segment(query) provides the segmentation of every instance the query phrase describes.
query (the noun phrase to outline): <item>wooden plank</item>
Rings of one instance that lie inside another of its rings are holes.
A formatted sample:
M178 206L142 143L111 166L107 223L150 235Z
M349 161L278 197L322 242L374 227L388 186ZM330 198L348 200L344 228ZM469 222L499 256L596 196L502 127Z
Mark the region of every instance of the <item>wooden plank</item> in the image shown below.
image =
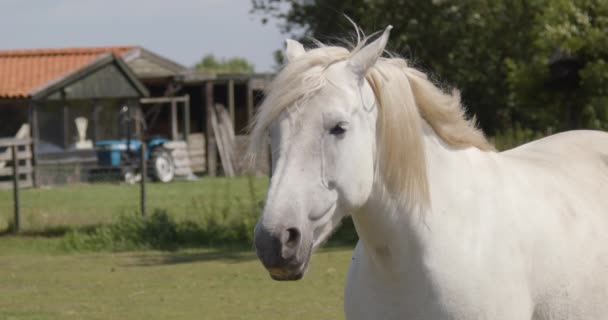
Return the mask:
M203 134L202 133L198 133L196 134L190 134L189 137L189 141L192 142L198 143L202 142L204 143L205 138Z
M31 149L36 150L36 145L39 140L39 125L38 116L37 105L34 101L30 100L30 116L31 126L30 131L34 141L31 145L26 148L31 152ZM32 184L33 186L37 186L37 182L35 173L31 176ZM36 164L36 159L35 154L32 158L32 163ZM93 136L93 142L95 139Z
M183 127L184 135L184 139L187 143L189 141L190 131L190 123L191 119L190 112L190 100L188 95L184 96L187 98L184 102L184 129Z
M189 159L189 153L186 151L188 150L174 150L172 153L171 151L171 155L173 159Z
M194 158L190 160L191 165L200 165L205 163L205 159L201 157L196 157L198 158Z
M171 101L171 140L178 140L178 122L177 103L175 100Z
M14 198L13 196L14 208L14 221L13 219L14 227L14 231L18 233L20 230L20 214L19 191L19 182L20 178L19 171L19 160L17 159L18 151L18 147L14 145L10 148L12 148L12 159L13 165L12 163L13 179L13 192Z
M62 112L63 116L63 146L66 150L69 147L70 143L70 132L69 113L69 109L64 99L63 104Z
M206 109L207 119L206 130L207 152L207 160L208 172L209 176L216 176L216 161L217 155L216 151L215 138L213 132L211 121L211 115L213 112L214 97L213 88L213 82L207 82L205 87L206 103Z
M248 82L247 85L247 113L248 117L247 119L247 123L249 123L252 121L254 112L254 102L253 89L250 82Z
M237 161L238 163L235 153L235 138L234 131L230 117L223 106L219 105L217 109L218 115L220 122L220 126L222 141L227 151L227 158L230 163L235 175L236 175Z
M4 168L0 168L0 176L13 176L13 168L11 167L8 167ZM19 166L18 170L19 174L29 174L33 173L33 168L29 167L30 168L23 166Z
M146 98L142 98L138 101L143 104L167 103L171 103L172 101L181 102L185 102L189 100L189 96L185 95L186 96L168 97L162 97Z
M238 163L235 151L235 136L233 123L229 115L223 107L219 112L221 119L223 131L224 138L225 136L226 143L230 152L230 159L235 175L237 174Z
M230 117L224 106L217 104L211 118L215 136L216 136L217 145L220 152L220 158L225 172L227 176L235 176L237 172L236 170L238 161L235 155L235 140L234 131Z
M170 142L166 142L162 145L168 149L183 149L187 148L187 145L185 141L168 141Z
M174 164L175 168L190 168L190 162L188 158L175 159L174 157Z
M225 172L226 176L233 177L234 175L234 170L231 163L230 159L230 155L226 145L223 140L223 135L220 129L220 125L218 120L218 116L216 110L218 108L213 108L211 114L211 124L213 129L214 135L217 139L217 147L219 151L220 157L221 162Z
M146 149L146 143L142 143L140 150L140 173L141 177L140 182L140 212L141 216L146 216L146 195L147 197L146 190L146 180L148 172L147 170Z
M9 147L13 145L20 146L30 145L32 143L32 139L30 138L22 138L18 139L14 138L0 138L0 147Z
M194 133L189 135L188 152L190 160L190 166L194 172L204 172L206 169L206 153L205 136L201 133Z
M229 80L228 83L228 107L232 124L233 128L235 125L235 109L234 88L234 80Z
M32 159L33 156L31 152L28 147L28 149L19 151L17 153L17 158L20 160L24 160L24 159L28 160ZM0 153L0 161L8 161L12 160L12 153L11 149L7 149L5 153Z
M205 150L203 149L192 149L188 151L189 156L192 158L204 157L205 153Z

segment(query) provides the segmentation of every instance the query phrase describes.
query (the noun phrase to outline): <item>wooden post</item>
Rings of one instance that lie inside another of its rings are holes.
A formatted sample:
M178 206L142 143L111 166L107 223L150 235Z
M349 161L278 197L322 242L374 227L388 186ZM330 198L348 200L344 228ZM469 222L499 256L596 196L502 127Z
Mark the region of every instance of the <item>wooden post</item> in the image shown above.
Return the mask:
M235 109L234 88L234 80L229 80L228 83L228 104L229 112L232 123L233 128L236 128L235 123Z
M146 144L142 141L140 151L140 173L141 177L140 182L140 212L142 217L146 217L146 184L147 172L146 149Z
M177 110L177 103L175 100L171 100L171 124L172 140L177 140L178 136L178 123L177 119L178 115Z
M248 114L247 123L249 123L253 119L254 109L254 101L253 90L251 81L247 81L247 116Z
M217 158L215 137L214 136L211 121L211 116L213 111L214 103L214 96L213 88L214 90L213 82L209 81L206 84L205 92L206 100L206 125L207 147L207 156L208 172L209 176L216 176L216 162Z
M138 99L134 99L129 101L129 104L135 106L133 109L133 113L132 117L134 120L135 136L138 137L144 136L142 134L142 126L140 125L144 120L141 118L144 117L144 116L142 107Z
M38 121L38 117L37 104L34 102L30 102L30 118L31 116L30 125L31 123L30 132L30 137L32 137L32 143L30 144L32 157L31 162L32 165L35 169L37 165L36 146L39 140ZM37 180L37 170L34 169L34 172L30 174L32 181L32 185L35 189L38 185Z
M69 109L65 101L64 100L62 109L63 119L63 144L64 149L68 149L70 142L70 136L69 131L70 133L69 114Z
M188 137L190 134L190 99L189 95L187 95L183 98L185 98L184 103L184 114L183 112L184 118L183 130L184 132L184 142L185 140L187 144L188 142Z
M14 206L14 232L16 233L20 232L20 216L19 195L19 173L18 166L19 168L18 152L18 148L16 144L11 146L13 165L13 184Z

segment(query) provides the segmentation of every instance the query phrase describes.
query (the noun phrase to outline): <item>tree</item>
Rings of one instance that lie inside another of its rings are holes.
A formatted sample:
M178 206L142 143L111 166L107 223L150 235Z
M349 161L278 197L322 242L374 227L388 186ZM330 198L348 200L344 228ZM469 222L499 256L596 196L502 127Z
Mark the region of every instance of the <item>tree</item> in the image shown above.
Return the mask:
M195 69L202 72L217 73L249 73L254 72L254 66L244 58L236 57L230 58L228 59L222 58L218 60L213 54L208 54L203 57L200 62L195 65Z
M541 77L529 78L526 73L540 72L539 76L548 71L546 62L549 56L546 51L540 52L536 42L540 41L543 19L559 21L562 17L559 6L566 6L569 0L402 0L398 1L372 0L252 0L253 11L262 15L267 22L269 18L277 20L283 31L303 40L311 37L326 42L331 42L336 33L352 33L353 28L343 15L349 16L363 29L369 31L381 30L389 23L394 26L388 47L409 59L411 64L425 71L440 82L461 90L464 103L472 113L476 115L484 131L491 136L518 125L525 127L541 128L551 116L542 106L545 101L540 99L534 106L538 112L532 114L528 112L534 99L539 93L522 84L528 81L538 84ZM595 16L594 21L605 19L605 12L598 9L605 0L578 0L574 2L588 3ZM588 40L605 49L608 41L598 43L600 36L596 30ZM582 80L603 76L588 69L581 71ZM589 90L599 90L598 80L593 80ZM526 94L530 99L518 106ZM536 60L527 68L531 58ZM547 95L553 94L543 88ZM522 94L515 95L516 89Z
M608 129L608 43L608 2L604 0L554 0L547 3L535 18L531 33L533 38L532 45L532 54L526 59L511 59L507 60L508 70L508 81L511 91L510 104L525 115L530 126L539 129L548 127L560 130L579 128ZM551 82L549 67L550 58L557 55L573 59L578 62L578 74L575 78L576 82L566 86Z

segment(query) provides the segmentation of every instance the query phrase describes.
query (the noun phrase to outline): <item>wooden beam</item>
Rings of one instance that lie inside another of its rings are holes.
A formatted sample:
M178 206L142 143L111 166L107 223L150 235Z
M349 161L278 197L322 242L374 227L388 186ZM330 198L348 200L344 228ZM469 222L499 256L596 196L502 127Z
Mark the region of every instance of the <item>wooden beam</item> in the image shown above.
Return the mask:
M231 120L233 128L235 127L235 109L234 88L234 80L229 80L227 85L228 91L228 105L229 113Z
M143 104L167 103L171 103L173 101L181 102L185 102L190 99L189 98L189 97L190 96L186 95L185 96L169 97L162 97L146 98L142 98L138 101Z
M140 213L142 217L146 217L146 189L147 167L147 163L145 155L146 153L146 144L142 142L140 150L140 173L141 177L140 184Z
M143 132L144 134L143 126L139 125L143 122L145 122L145 116L144 116L142 107L138 100L139 99L130 99L129 104L130 105L134 105L134 115L132 115L134 120L135 133L135 137L136 137L142 141L145 139Z
M69 109L65 101L63 101L62 111L63 119L63 146L66 150L69 146L69 140L70 136L69 131Z
M251 84L250 80L247 84L247 113L248 117L247 119L247 123L251 123L249 122L252 121L254 112L254 104L253 89L251 85Z
M32 158L31 162L34 167L36 167L37 161L35 153L36 151L36 146L39 140L39 134L38 125L39 127L37 105L34 101L30 101L30 137L32 137L32 141L31 148ZM37 181L37 171L32 176L32 183L35 188L38 184Z
M13 145L20 146L24 146L28 145L32 143L32 139L30 138L24 138L20 139L14 138L0 138L0 147L9 147Z
M188 138L190 134L190 122L191 118L190 113L190 100L188 95L184 96L187 98L184 102L184 107L183 117L184 125L183 123L184 138L184 142L185 140L188 144Z
M217 159L215 138L213 132L211 121L211 115L213 111L214 103L214 91L213 93L214 86L213 82L209 81L205 83L206 110L206 126L207 148L207 158L208 172L209 176L216 176L216 159Z
M26 150L19 150L17 156L19 160L27 160L32 159L32 154L28 147ZM12 160L13 154L12 156L12 152L8 153L4 152L0 154L0 161L4 162Z
M178 124L177 117L178 119L177 105L177 101L173 100L171 102L171 139L175 142L178 138Z
M0 169L0 176L4 177L5 176L13 176L13 167L6 167ZM20 175L25 174L29 174L33 173L33 168L21 165L18 170L19 174Z
M20 232L20 217L19 194L19 161L17 157L18 148L15 144L11 148L12 152L13 168L12 167L13 181L13 185L14 207L14 232L16 233Z

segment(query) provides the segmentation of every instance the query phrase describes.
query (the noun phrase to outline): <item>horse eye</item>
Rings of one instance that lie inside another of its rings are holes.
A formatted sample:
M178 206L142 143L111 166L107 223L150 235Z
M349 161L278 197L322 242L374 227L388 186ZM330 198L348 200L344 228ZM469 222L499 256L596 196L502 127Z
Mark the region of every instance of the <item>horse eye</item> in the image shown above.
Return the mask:
M330 134L338 136L339 135L343 135L346 131L346 130L341 124L337 124L337 125L333 127L330 131Z

